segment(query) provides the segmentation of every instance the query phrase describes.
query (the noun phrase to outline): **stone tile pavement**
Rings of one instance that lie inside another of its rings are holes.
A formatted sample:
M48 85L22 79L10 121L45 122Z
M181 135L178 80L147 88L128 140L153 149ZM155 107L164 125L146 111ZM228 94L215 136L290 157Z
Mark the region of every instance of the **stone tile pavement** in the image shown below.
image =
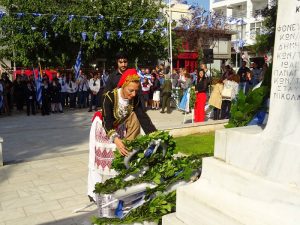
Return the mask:
M74 225L72 224L88 225L92 215L96 215L97 211L95 205L76 213L72 212L89 204L89 200L86 195L87 177L88 149L88 140L90 121L92 114L88 114L85 110L79 110L77 111L69 111L62 115L52 115L45 117L39 115L27 117L26 115L18 115L10 117L4 117L0 118L0 135L4 140L3 151L5 166L0 168L0 225ZM161 114L157 111L149 111L149 114L157 128L162 129L182 126L183 116L180 112L175 111L171 114Z

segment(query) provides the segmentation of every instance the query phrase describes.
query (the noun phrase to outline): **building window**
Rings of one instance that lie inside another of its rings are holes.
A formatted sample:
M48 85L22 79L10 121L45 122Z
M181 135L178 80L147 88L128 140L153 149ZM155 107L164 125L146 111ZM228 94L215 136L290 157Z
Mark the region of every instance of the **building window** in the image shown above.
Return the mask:
M250 37L251 39L255 39L256 35L261 33L262 27L262 22L258 22L254 23L251 23L250 26Z

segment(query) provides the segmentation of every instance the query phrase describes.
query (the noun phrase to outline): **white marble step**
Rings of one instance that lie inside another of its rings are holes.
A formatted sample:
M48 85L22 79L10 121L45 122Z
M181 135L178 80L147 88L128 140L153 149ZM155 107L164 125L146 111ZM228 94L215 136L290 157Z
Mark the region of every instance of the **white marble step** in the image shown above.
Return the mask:
M172 225L185 225L185 223L184 223L176 217L176 213L173 213L169 214L165 216L163 216L162 220L162 224L165 225L165 224Z
M218 225L222 224L231 225L283 225L298 225L300 220L300 192L298 188L289 186L285 186L262 179L262 178L240 170L214 158L205 158L203 165L203 173L200 179L193 184L178 188L177 193L176 216L178 219L189 225Z

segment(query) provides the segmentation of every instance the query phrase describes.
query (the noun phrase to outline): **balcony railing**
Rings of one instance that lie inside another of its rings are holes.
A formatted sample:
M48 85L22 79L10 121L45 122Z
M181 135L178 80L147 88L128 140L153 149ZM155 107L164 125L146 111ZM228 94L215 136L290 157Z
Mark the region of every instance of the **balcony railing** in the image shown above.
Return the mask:
M223 1L227 1L225 0L214 0L213 3L222 2Z

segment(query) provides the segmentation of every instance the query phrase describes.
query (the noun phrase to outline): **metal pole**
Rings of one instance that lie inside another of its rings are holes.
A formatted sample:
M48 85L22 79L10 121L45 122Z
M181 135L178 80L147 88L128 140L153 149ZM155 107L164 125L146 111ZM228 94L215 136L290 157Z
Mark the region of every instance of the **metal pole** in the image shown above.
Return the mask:
M170 76L172 73L173 69L172 48L172 19L171 4L171 0L169 0L169 40L170 56Z
M240 36L242 47L241 45L240 58L240 67L242 65L242 61L243 61L242 57L243 51L243 26L244 20L243 22L243 18L242 16L241 27L241 36Z

